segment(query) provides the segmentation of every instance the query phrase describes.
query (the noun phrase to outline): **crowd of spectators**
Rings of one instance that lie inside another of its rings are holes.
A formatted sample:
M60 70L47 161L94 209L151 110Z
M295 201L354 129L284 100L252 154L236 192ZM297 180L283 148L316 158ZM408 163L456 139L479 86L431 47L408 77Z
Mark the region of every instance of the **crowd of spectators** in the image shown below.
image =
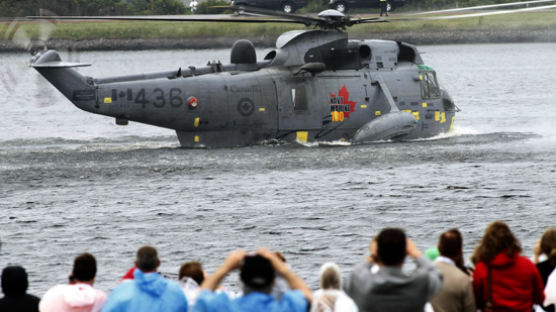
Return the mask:
M265 311L318 312L341 311L347 312L366 311L434 311L438 312L467 311L553 311L556 300L556 228L547 229L534 248L534 262L521 255L522 249L518 240L504 222L496 221L489 225L471 258L471 266L465 266L463 254L463 237L458 229L450 229L440 235L437 247L422 253L401 228L385 228L369 243L369 255L343 278L338 264L326 263L320 268L320 289L312 292L302 279L292 270L281 253L260 248L254 254L239 250L232 252L216 271L207 276L200 262L187 262L180 267L177 281L169 280L157 272L160 262L156 248L144 245L137 251L135 263L109 295L94 288L97 267L95 257L88 253L76 256L68 283L52 287L40 298L27 294L28 280L26 270L19 266L10 266L3 269L1 279L4 296L0 301L0 312L39 311L43 312L128 311L196 311L200 312ZM221 286L225 276L238 269L241 289L235 292ZM408 257L413 259L413 265L406 265Z

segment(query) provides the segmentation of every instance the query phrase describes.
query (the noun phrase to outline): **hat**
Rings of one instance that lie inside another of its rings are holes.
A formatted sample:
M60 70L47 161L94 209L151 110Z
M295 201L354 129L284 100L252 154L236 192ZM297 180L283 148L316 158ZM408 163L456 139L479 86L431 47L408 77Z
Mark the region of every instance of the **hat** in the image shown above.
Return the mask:
M245 256L242 268L241 267L240 277L241 281L247 286L257 290L264 289L272 285L274 281L275 276L275 272L269 260L257 254L258 255L249 255Z

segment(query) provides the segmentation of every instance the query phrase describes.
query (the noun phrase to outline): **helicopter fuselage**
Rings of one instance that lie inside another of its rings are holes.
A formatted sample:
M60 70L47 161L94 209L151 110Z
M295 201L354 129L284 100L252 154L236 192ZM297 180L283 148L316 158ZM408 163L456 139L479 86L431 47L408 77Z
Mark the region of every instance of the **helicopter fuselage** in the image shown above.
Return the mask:
M313 31L286 33L277 43L278 50L270 52L262 63L254 61L240 49L229 66L213 63L204 68L150 74L99 79L86 78L69 68L49 68L48 63L55 64L60 59L38 59L35 67L78 107L89 112L114 117L119 124L127 124L128 120L174 129L182 147L223 147L251 145L273 139L304 142L345 140L357 143L391 139L400 140L431 137L450 130L455 118L455 106L447 94L439 88L434 70L424 65L416 49L408 44L378 40L349 40L340 32L330 35L328 31ZM73 82L65 81L63 76L71 73Z

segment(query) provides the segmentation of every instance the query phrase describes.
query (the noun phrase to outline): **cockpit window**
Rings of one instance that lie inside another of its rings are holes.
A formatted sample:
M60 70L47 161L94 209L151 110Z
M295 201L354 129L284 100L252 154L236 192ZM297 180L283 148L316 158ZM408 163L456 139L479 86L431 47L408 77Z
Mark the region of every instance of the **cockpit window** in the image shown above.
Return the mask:
M433 71L420 72L421 80L421 91L423 99L431 99L440 97L440 89L437 81L435 72Z

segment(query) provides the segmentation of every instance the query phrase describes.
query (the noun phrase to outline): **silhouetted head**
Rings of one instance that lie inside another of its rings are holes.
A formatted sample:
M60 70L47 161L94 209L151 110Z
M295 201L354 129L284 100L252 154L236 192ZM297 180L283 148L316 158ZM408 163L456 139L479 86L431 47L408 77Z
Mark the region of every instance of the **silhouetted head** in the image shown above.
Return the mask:
M142 246L137 252L136 261L136 265L141 271L146 272L152 272L156 270L160 264L160 261L157 252L156 248L149 246Z
M393 266L400 265L404 262L406 254L406 241L407 239L405 233L402 229L394 228L386 228L381 231L377 237L377 251L378 257L383 264L389 266Z
M439 238L438 245L438 249L441 255L449 258L456 259L460 257L462 253L462 249L463 243L462 236L459 230L455 228L453 228L441 234Z
M1 285L3 293L8 297L11 296L18 296L23 295L26 293L28 286L28 277L26 272L24 268L20 266L9 266L3 269L1 279Z
M339 290L341 287L341 275L340 270L337 264L330 262L322 265L320 272L320 281L321 289L335 289Z
M84 282L88 281L92 281L95 277L97 271L96 260L92 254L88 253L83 253L75 258L74 261L73 269L72 273L72 277L78 281L82 281Z
M257 254L258 255L246 255L240 273L240 278L244 285L248 288L247 291L252 290L270 294L275 277L275 272L271 262L267 259Z
M509 257L513 257L516 253L520 253L522 249L519 242L505 223L501 221L495 221L488 226L482 239L480 244L477 246L471 259L475 264L481 261L487 263L488 263L504 250Z
M556 263L556 228L549 228L549 229L545 231L545 232L541 238L540 247L541 252L545 254L553 265L555 265Z
M188 277L193 279L199 285L203 284L204 278L204 272L201 263L197 262L188 262L183 264L180 268L179 273L179 277L180 281L183 277Z

